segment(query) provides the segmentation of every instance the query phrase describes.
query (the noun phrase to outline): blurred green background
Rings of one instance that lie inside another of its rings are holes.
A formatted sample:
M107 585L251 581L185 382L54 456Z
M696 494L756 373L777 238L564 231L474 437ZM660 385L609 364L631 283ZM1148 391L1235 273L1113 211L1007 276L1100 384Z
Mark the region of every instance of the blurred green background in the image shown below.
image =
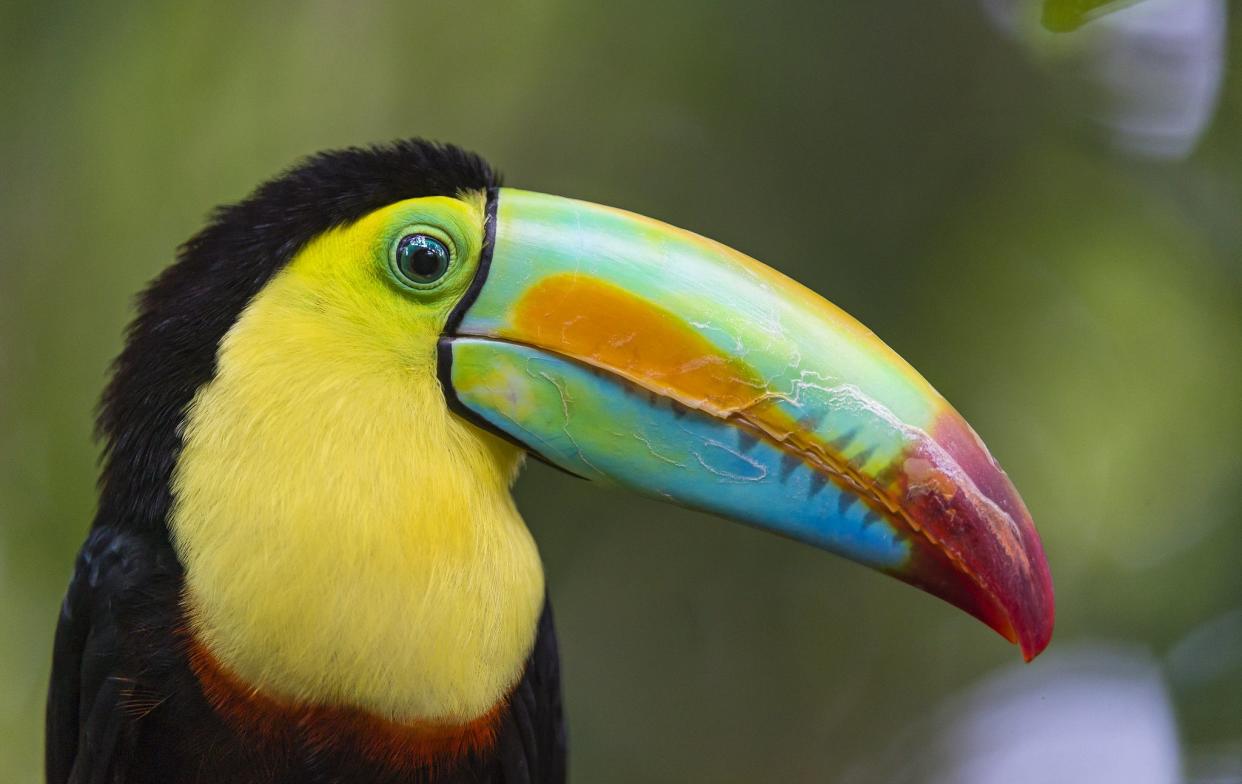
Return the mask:
M519 503L542 548L560 628L574 779L581 782L1062 781L1091 755L1162 753L1169 780L1242 781L1242 82L1228 60L1242 51L1238 28L1225 29L1225 3L1183 1L1208 13L1180 62L1199 85L1142 75L1170 64L1170 47L1132 45L1125 23L1144 3L1055 38L1020 3L908 0L873 3L594 3L530 0L506 3L4 3L0 8L0 782L41 781L43 701L58 603L94 508L93 408L137 292L218 203L232 201L300 156L324 148L419 135L472 147L505 171L508 184L622 206L702 233L749 252L806 283L857 316L925 374L972 422L1021 490L1043 534L1058 591L1058 630L1048 653L1028 666L994 633L947 605L840 559L735 525L580 483L535 463L518 484ZM969 778L1015 742L1072 731L1078 751L1051 737L1012 778ZM1143 111L1174 117L1154 143L1142 130Z

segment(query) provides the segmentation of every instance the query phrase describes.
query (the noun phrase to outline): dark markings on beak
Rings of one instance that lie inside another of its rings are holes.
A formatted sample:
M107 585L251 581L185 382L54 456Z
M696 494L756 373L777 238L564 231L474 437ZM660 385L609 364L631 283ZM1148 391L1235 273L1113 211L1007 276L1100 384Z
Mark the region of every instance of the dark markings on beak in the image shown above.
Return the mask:
M748 453L755 447L759 440L757 436L740 427L737 431L738 447L742 453Z
M841 493L838 499L838 514L843 517L856 501L855 497L848 493Z
M860 469L865 465L874 453L875 449L874 446L865 449L849 461Z
M839 454L843 454L847 448L857 437L859 429L855 428L838 437L830 442L831 447Z
M780 466L780 475L781 481L786 481L794 470L804 463L798 455L791 453L786 453L781 457Z
M827 483L827 478L818 471L812 470L810 477L810 489L808 493L808 498L812 498L819 494Z

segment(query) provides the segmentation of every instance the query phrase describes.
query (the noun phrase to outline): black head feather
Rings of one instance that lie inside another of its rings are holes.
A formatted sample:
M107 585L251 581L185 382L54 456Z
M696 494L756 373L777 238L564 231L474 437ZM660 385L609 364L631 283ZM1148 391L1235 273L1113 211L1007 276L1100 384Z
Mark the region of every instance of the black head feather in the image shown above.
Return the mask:
M158 276L138 298L138 315L127 330L126 345L114 364L113 377L102 398L97 428L104 445L100 509L95 523L158 531L163 528L170 505L170 482L181 444L180 429L185 410L198 389L214 376L218 344L252 298L307 242L328 229L348 224L379 208L404 199L458 193L500 186L500 175L479 157L455 147L414 139L381 146L322 152L258 187L247 199L215 210L207 226L179 249L175 263Z

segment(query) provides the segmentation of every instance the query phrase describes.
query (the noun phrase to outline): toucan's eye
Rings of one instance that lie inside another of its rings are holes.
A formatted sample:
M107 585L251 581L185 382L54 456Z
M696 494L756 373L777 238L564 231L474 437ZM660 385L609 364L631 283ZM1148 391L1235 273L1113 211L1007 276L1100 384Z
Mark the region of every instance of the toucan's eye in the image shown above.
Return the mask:
M447 272L451 259L450 251L444 242L428 234L415 233L403 236L398 242L395 251L394 265L397 273L404 281L415 286L424 286L440 279Z

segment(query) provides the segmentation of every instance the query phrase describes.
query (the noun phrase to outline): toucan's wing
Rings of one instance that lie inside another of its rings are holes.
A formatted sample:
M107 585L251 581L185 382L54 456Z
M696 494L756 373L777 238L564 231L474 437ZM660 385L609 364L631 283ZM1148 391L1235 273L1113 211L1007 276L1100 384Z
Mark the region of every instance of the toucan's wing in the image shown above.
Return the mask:
M105 526L95 529L82 547L63 603L56 633L46 719L46 775L48 784L111 784L125 781L123 766L129 755L124 750L134 743L140 713L133 710L137 673L127 672L123 632L126 617L136 598L144 595L167 556L156 546L140 537Z
M541 617L534 648L528 662L525 675L511 696L508 714L498 733L497 764L500 770L491 779L511 784L564 784L566 777L566 738L563 719L558 648L550 602L546 602Z

